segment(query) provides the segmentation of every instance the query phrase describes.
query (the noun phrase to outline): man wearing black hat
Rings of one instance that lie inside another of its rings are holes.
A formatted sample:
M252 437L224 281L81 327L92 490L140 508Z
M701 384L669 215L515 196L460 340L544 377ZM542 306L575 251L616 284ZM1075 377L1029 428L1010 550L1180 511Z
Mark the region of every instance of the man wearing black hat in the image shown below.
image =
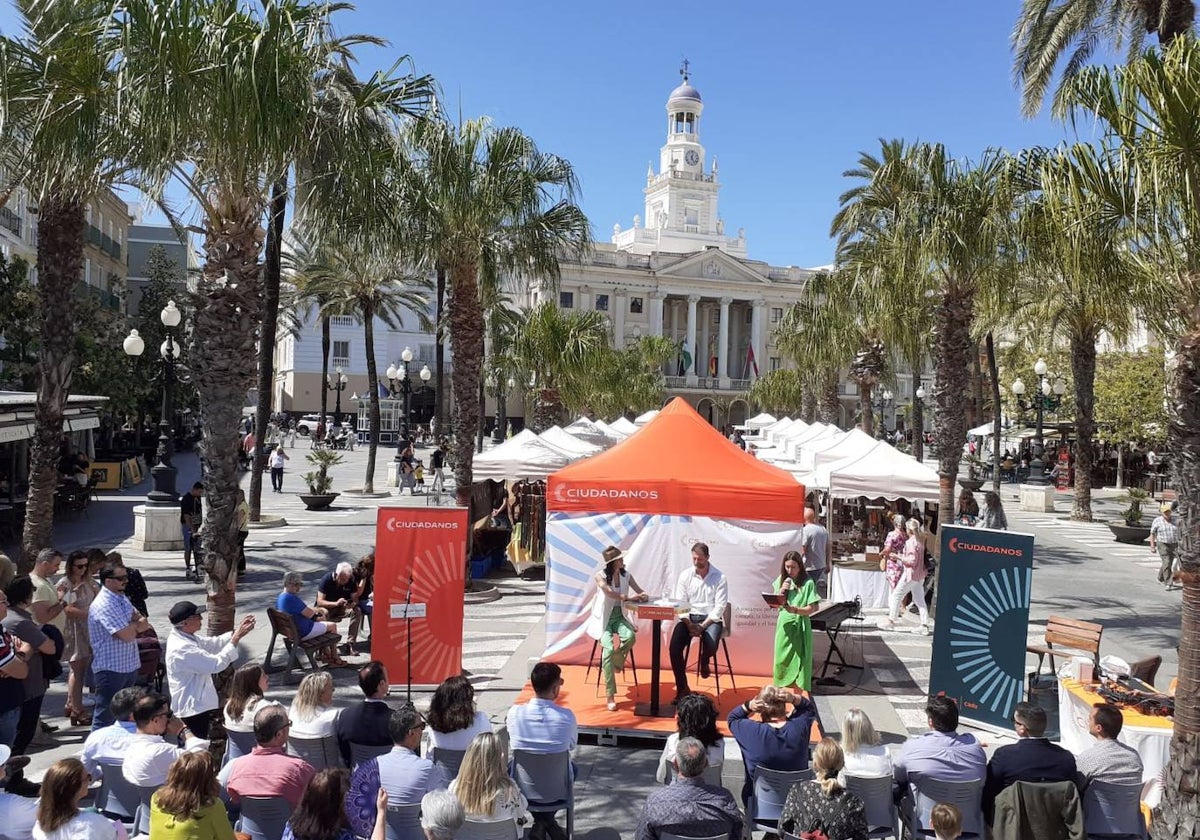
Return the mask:
M253 615L245 615L235 631L216 637L198 635L202 622L203 610L191 601L180 601L171 608L168 615L173 628L167 639L165 662L172 707L191 731L200 738L207 739L211 714L220 707L212 677L238 659L238 642L256 627Z

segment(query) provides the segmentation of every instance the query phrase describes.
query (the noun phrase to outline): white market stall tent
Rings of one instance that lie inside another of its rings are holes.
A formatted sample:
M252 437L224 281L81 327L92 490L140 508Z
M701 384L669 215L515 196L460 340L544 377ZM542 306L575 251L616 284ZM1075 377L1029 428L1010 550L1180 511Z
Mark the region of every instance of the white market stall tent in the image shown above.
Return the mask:
M608 425L608 427L626 436L632 435L639 427L623 416L618 418Z
M585 417L581 417L565 427L564 431L588 442L607 448L616 443L619 437L607 433L594 422Z
M614 442L618 442L623 440L629 435L615 429L609 424L602 420L595 420L594 423L597 428Z
M660 410L650 410L640 415L633 421L636 426L640 427L645 425L655 418L658 414Z
M539 437L551 446L574 458L588 457L603 451L604 447L586 441L567 432L560 427L556 425L542 432Z
M790 460L799 462L803 452L828 445L829 440L839 438L843 433L839 428L833 425L824 425L819 429L815 431L813 424L803 433L788 439L784 445L785 452L787 452Z
M543 441L530 430L526 429L499 445L474 457L472 471L474 481L489 479L496 481L529 480L544 480L551 474L577 460Z
M938 500L940 486L938 472L880 440L870 451L817 467L813 475L813 486L827 491L832 498L854 498L858 497L917 500Z
M763 429L760 433L760 437L767 441L772 441L794 427L802 429L807 427L807 424L800 420L795 420L791 418L783 418L774 424Z
M767 413L761 413L751 418L741 425L737 425L733 428L743 431L752 431L757 432L773 425L778 422L775 417Z
M817 446L805 453L810 457L800 459L802 464L809 470L814 470L821 465L836 462L852 456L865 454L876 446L880 441L856 427L846 432L827 446Z

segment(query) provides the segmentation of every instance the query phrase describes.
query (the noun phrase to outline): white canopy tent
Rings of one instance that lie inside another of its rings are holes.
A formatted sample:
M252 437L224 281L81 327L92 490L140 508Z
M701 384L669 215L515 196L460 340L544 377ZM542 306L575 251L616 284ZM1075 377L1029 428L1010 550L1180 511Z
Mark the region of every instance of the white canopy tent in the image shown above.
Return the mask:
M585 417L580 417L563 429L570 434L591 443L607 448L616 443L620 436L607 433L591 420Z
M759 432L761 430L771 426L778 421L775 417L767 413L761 413L748 420L743 424L735 426L734 428L743 431Z
M596 454L603 451L603 447L586 441L567 432L560 427L556 425L544 431L538 436L546 443L573 458L581 458Z
M833 425L821 425L819 429L815 428L818 424L814 424L802 433L789 437L783 445L784 450L788 453L790 460L799 461L801 452L818 445L822 441L842 435L841 429Z
M594 423L596 427L614 442L618 442L625 439L629 435L614 428L609 424L602 420L596 420Z
M659 411L657 410L650 410L640 415L633 421L636 426L641 427L648 423L658 415Z
M792 428L806 428L808 424L802 421L789 418L784 418L769 426L760 431L760 436L767 441L772 441Z
M900 452L888 443L881 441L866 453L849 456L838 461L818 466L813 474L812 486L827 490L833 498L855 498L859 497L918 500L936 500L939 496L939 478L936 471Z
M807 469L814 470L822 464L832 463L857 454L864 454L875 447L880 442L857 427L849 430L826 446L816 446L805 453L811 457L800 459Z
M631 435L638 430L639 427L623 416L613 421L608 427L626 436Z
M770 435L771 441L769 446L757 450L756 455L761 458L770 461L792 461L792 452L791 445L794 440L807 437L826 428L825 424L817 423L809 425L799 421L795 421L787 427Z
M542 440L530 430L526 429L499 445L473 458L473 480L479 481L487 479L499 481L525 479L541 480L564 467L575 459Z

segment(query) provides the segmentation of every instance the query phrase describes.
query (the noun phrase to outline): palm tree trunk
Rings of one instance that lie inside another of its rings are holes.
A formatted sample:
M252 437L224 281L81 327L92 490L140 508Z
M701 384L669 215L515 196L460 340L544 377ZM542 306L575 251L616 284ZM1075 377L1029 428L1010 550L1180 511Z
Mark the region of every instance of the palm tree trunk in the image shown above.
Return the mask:
M480 389L484 359L484 316L479 296L477 264L463 264L450 267L448 305L450 339L454 362L451 379L453 392L452 421L449 428L453 430L454 473L456 485L456 502L465 507L470 505L475 438L480 428L479 413L481 409Z
M967 429L965 407L969 384L970 354L974 346L970 334L973 311L973 291L952 289L945 293L935 312L934 339L934 358L937 371L933 387L935 451L937 456L940 483L939 504L939 522L951 522L954 508L955 488Z
M837 372L833 371L824 375L821 386L817 408L817 420L825 424L837 424L840 418L839 380Z
M1147 31L1152 31L1149 27L1152 23L1159 33L1159 42L1165 50L1176 38L1191 31L1193 27L1196 9L1194 0L1165 0L1166 11L1164 15L1161 10L1164 4L1162 0L1142 0L1141 5L1146 11Z
M1200 605L1200 326L1194 315L1189 330L1181 337L1176 357L1175 390L1170 401L1174 409L1169 431L1169 447L1180 509L1178 517L1180 577L1183 587L1178 656L1178 683L1175 695L1174 731L1161 802L1154 816L1156 837L1194 837L1200 834L1200 799L1197 795L1197 769L1200 765Z
M558 389L552 386L544 386L536 389L536 403L534 408L533 425L533 431L539 434L554 425L562 425L563 417L563 409L561 395Z
M322 305L321 328L322 362L320 410L319 424L323 425L328 411L328 388L331 347L331 318L328 314L324 314L324 305ZM310 434L314 433L316 429L310 430Z
M378 376L374 344L374 307L368 302L363 302L362 315L364 327L364 339L368 379L368 386L370 390L369 411L370 440L363 488L363 492L368 494L373 493L373 479L376 463L377 448L381 423L380 402L377 384Z
M38 351L38 379L35 425L30 454L26 517L22 538L21 571L29 570L38 551L53 544L54 493L58 482L57 462L63 437L63 416L70 390L75 361L76 320L75 315L75 286L82 272L86 225L85 211L83 202L52 196L43 199L40 205L37 248L38 294L41 342Z
M1076 434L1074 476L1074 501L1071 518L1078 521L1091 522L1093 518L1091 506L1092 476L1094 465L1094 439L1096 427L1094 418L1096 358L1095 342L1097 337L1093 330L1081 335L1073 335L1070 340L1072 372L1075 392Z
M873 384L865 381L858 381L860 401L861 423L860 421L861 430L868 436L874 436L874 418L871 400L873 388Z
M205 496L201 566L207 571L208 633L214 636L233 630L236 594L238 546L236 513L238 424L245 392L256 379L256 344L261 321L261 269L262 235L259 225L265 208L263 201L255 196L215 196L212 203L222 211L222 218L208 220L204 245L205 260L194 296L195 322L190 338L189 359L201 404L202 441L200 447ZM265 429L255 430L261 442Z
M811 424L816 419L817 409L817 400L816 395L811 388L806 386L802 392L801 407L801 417L803 421Z
M255 461L251 471L249 501L251 522L258 522L261 518L262 477L268 453L265 444L265 431L268 427L272 405L275 369L274 356L279 308L282 240L287 202L288 181L286 174L272 186L263 276L263 311L258 350L258 383L255 419L256 438L258 442Z
M445 355L445 336L443 320L443 312L446 294L446 272L443 266L439 265L436 270L435 347L435 417L441 430L438 436L445 436L450 427L446 422L445 373L444 369Z
M996 493L1000 493L1001 433L1001 410L1000 386L998 375L998 364L996 359L993 332L989 330L985 337L985 348L988 365L991 388L993 425L992 458L992 479L993 489Z
M984 408L984 387L979 345L976 341L972 346L971 353L972 403L974 410L974 417L969 428L982 424L985 415Z

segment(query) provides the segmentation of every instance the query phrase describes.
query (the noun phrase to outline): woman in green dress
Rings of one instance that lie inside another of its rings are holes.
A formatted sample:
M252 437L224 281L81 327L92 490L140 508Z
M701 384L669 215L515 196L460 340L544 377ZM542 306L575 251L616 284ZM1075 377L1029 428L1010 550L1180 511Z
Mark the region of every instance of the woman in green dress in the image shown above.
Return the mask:
M799 552L791 551L783 556L779 577L772 584L773 592L786 595L786 601L779 608L775 641L774 672L773 684L783 687L795 686L807 692L811 690L813 641L810 615L818 610L820 600L813 581L808 578L803 566L803 557Z

